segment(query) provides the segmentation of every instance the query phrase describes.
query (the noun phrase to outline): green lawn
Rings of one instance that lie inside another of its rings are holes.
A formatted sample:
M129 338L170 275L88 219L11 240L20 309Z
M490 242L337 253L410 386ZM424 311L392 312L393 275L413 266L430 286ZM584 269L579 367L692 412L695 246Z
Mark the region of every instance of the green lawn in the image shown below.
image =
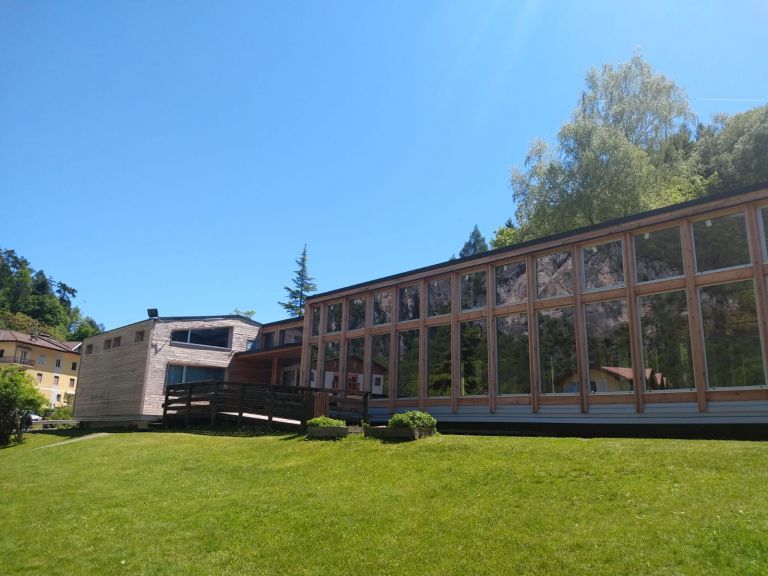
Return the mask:
M517 574L768 575L768 443L705 441L438 436L412 443L390 444L354 437L338 442L311 442L295 436L236 437L153 432L123 433L40 449L67 438L50 434L28 435L25 445L0 450L0 571L3 575L218 574L428 575Z

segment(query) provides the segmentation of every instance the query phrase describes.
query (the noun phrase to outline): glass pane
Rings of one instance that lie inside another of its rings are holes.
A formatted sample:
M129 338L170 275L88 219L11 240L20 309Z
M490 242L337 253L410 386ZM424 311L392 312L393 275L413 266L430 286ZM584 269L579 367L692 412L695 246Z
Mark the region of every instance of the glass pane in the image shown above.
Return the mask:
M565 393L575 394L579 392L579 380L577 368L574 316L573 306L555 309L539 311L538 316L540 387L542 394Z
M280 335L280 341L281 345L301 343L302 339L303 328L298 327L281 330Z
M313 306L311 310L312 310L311 327L311 333L313 337L319 335L320 325L320 306Z
M486 303L486 271L480 271L466 274L461 277L461 310L467 310L481 308L485 307Z
M690 389L695 388L693 370L686 291L676 291L639 297L641 333L644 365L645 390Z
M441 325L428 327L427 356L427 396L451 396L451 325Z
M419 318L419 292L418 287L414 286L408 287L400 288L399 293L399 321L415 320Z
M390 334L372 336L372 357L371 384L370 391L373 398L384 398L388 397L389 391L389 378L390 348Z
M377 325L390 323L392 319L392 296L390 292L382 292L374 295L373 324Z
M714 270L748 264L750 260L744 214L738 213L716 218L695 222L693 228L696 258L696 272Z
M764 256L764 260L768 262L768 207L766 207L761 209L762 223L763 238Z
M496 305L500 305L521 303L525 301L527 297L527 283L526 262L522 261L506 265L496 267L495 271L496 285Z
M167 369L166 380L166 385L179 383L183 382L184 367L175 365L168 365Z
M314 344L311 344L309 349L310 349L310 369L309 386L312 387L318 387L317 372L318 355L319 351L318 345Z
M189 338L189 330L176 330L171 332L171 341L178 342L187 343ZM111 348L111 341L110 346Z
M751 280L705 287L699 289L709 388L716 388L740 386L755 386L765 384L765 379L753 284Z
M325 349L324 374L324 388L338 388L339 386L340 349L340 342L327 342Z
M326 311L327 316L326 319L326 333L332 333L337 332L341 330L342 308L342 303L336 303L334 304L328 304Z
M364 328L365 324L366 306L366 297L358 297L350 299L349 304L349 310L348 329L352 330Z
M521 313L496 318L497 342L497 366L498 394L529 394L531 390L530 381L529 341L528 319L527 314Z
M209 380L214 380L223 381L224 377L224 368L205 367L193 366L187 366L185 380L187 382L197 382Z
M418 397L419 365L419 330L409 330L398 333L397 394L398 397Z
M213 328L211 329L194 329L190 330L189 342L193 344L225 348L229 347L229 340L230 328Z
M570 251L566 251L547 255L536 259L537 298L542 299L554 297L571 295L573 293L572 280L572 261Z
M584 269L584 290L593 290L625 286L624 285L623 249L621 240L585 248L582 250Z
M447 277L428 282L428 316L434 316L450 314L451 310L451 278Z
M347 347L346 386L347 390L358 391L362 391L364 378L364 338L356 338L347 341Z
M634 389L633 384L634 380L632 366L628 311L627 302L622 299L588 304L584 305L589 367L589 391L593 393L614 392L629 392Z
M460 378L461 388L460 392L462 396L479 395L488 395L488 355L487 320L482 320L465 322L460 323Z
M679 227L670 228L638 234L634 236L636 272L637 282L645 282L680 276L684 274L681 239Z

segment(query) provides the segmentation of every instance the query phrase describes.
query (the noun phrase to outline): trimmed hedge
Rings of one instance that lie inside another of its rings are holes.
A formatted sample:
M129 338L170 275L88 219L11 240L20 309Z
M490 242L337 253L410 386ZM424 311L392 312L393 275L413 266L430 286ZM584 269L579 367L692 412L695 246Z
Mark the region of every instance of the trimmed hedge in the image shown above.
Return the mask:
M388 423L388 427L395 428L401 427L410 428L434 428L438 422L436 420L432 415L422 411L418 411L408 411L404 413L399 413L392 416Z
M346 427L346 422L342 420L336 419L331 418L327 416L320 416L311 419L307 421L307 427Z

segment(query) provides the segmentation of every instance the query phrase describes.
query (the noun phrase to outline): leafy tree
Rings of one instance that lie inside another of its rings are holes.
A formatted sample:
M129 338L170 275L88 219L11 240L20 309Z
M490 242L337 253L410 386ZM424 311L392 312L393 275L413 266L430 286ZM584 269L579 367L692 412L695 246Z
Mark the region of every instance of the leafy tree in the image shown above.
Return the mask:
M252 319L256 312L255 310L250 309L244 310L240 310L240 309L236 307L233 311L232 313L236 315L242 316L247 318Z
M318 290L314 280L309 274L307 268L307 247L305 245L300 256L297 258L296 263L298 267L292 280L293 288L286 286L284 288L288 294L287 302L278 302L286 311L292 317L298 317L304 314L305 301L308 295Z
M18 441L21 441L21 420L27 413L39 412L46 403L46 399L39 393L32 378L25 370L13 365L8 365L0 368L0 445L9 445L12 434L16 431Z
M483 252L488 251L488 245L485 239L479 230L478 226L475 225L468 239L464 244L459 254L459 258L463 258L475 255Z

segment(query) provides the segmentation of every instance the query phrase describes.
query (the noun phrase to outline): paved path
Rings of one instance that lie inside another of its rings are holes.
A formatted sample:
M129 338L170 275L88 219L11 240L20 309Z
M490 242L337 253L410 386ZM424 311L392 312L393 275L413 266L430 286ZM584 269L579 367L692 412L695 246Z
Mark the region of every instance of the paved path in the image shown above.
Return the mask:
M101 437L107 436L111 433L105 432L100 432L86 435L74 438L60 442L32 449L35 450L53 447L71 443L80 441L84 440L88 440Z

